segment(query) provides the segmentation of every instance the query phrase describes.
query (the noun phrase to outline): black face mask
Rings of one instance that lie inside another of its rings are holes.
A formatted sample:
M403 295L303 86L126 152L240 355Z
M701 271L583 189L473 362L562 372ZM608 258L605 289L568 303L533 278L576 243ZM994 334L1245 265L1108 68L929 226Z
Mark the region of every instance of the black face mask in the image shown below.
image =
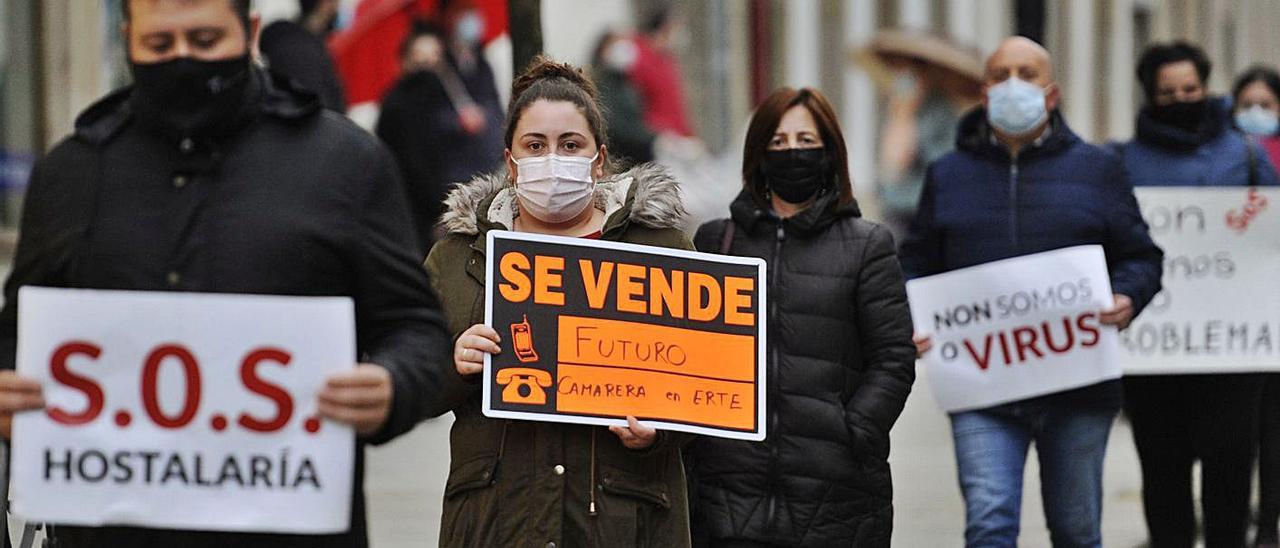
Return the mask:
M786 202L797 204L804 203L826 188L829 178L829 159L824 148L794 149L766 151L762 164L761 170L770 191Z
M248 100L246 89L250 81L250 57L246 54L238 57L213 61L204 61L184 57L162 62L144 64L130 63L134 79L132 106L139 120L144 124L173 138L202 137L216 136L238 126L244 116L245 106Z
M1150 105L1149 110L1152 119L1161 124L1178 128L1190 132L1197 132L1204 123L1208 110L1208 103L1206 99L1193 102L1176 102L1165 105Z

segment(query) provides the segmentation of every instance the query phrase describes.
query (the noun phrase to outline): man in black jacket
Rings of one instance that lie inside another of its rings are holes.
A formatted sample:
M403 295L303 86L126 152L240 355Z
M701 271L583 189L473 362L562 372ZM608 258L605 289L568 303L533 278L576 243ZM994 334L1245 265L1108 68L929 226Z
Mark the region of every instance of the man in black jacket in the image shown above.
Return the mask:
M383 443L410 429L422 418L443 413L457 404L438 397L462 384L447 358L451 346L425 273L418 263L408 213L391 156L371 137L339 116L324 111L314 95L292 89L253 66L249 55L259 22L249 15L249 0L126 0L126 29L134 85L106 97L77 118L76 131L37 164L31 177L13 272L7 284L0 324L0 434L8 437L13 412L42 407L41 385L14 373L18 288L29 285L80 288L352 297L355 305L358 356L364 364L329 377L318 398L321 416L353 426L361 443ZM344 534L321 536L199 532L121 527L54 527L58 546L345 547L366 546L361 452L357 451L351 528Z

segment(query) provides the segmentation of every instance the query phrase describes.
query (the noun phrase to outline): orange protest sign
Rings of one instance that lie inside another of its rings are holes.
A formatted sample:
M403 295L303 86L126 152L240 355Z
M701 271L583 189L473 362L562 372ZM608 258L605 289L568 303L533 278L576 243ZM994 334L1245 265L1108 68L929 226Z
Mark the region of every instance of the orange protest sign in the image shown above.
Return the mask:
M600 241L494 231L489 233L486 308L487 323L510 338L502 353L487 358L483 399L486 416L603 425L623 424L630 415L659 428L757 441L765 437L764 417L765 267L761 260Z

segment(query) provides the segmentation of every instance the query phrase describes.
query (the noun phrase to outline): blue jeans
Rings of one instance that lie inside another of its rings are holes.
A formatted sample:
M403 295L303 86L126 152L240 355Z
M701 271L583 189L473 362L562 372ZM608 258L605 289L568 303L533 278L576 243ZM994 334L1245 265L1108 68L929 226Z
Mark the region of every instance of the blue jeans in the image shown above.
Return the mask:
M1052 544L1056 548L1101 546L1102 471L1106 447L1111 425L1118 409L1055 405L1051 402L1029 400L976 411L959 412L951 415L960 487L966 503L966 547L1016 547L1019 533L1024 469L1028 448L1034 441L1039 456L1043 504Z

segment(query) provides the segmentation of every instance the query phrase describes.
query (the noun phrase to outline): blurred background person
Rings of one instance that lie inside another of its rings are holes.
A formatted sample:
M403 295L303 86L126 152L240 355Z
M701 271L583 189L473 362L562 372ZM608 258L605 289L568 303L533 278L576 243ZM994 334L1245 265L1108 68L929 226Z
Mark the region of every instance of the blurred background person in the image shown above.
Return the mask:
M484 14L469 0L444 0L442 12L447 31L445 37L445 59L449 72L455 73L467 98L457 97L460 104L456 104L466 143L459 151L465 158L458 162L475 168L446 175L451 182L465 181L475 174L486 171L493 166L494 153L502 150L502 130L503 112L492 68L484 56L482 40L486 32L486 20ZM452 78L446 74L446 81Z
M693 136L694 132L687 113L685 87L679 61L679 50L687 43L687 36L682 19L670 3L659 2L650 12L634 42L637 47L637 58L630 72L630 77L641 97L644 107L644 122L653 131L659 133L668 132L687 137Z
M1260 401L1258 462L1259 490L1255 548L1277 548L1280 544L1277 523L1280 519L1280 374L1266 374ZM1277 116L1280 112L1280 74L1270 67L1254 66L1238 77L1232 92L1235 125L1265 150L1273 165L1280 165L1280 138L1277 134Z
M480 50L480 39L484 31L484 17L465 0L445 4L441 13L449 31L444 32L430 23L416 21L400 49L402 75L383 99L375 130L392 151L400 166L413 211L423 257L435 241L434 226L441 213L441 204L449 187L495 168L503 150L501 125L503 114L492 71Z
M741 172L743 188L730 207L731 218L705 223L694 240L699 251L761 258L769 262L768 438L761 443L708 437L695 440L688 450L694 535L697 542L712 547L830 546L889 547L893 524L892 483L888 462L890 430L902 411L915 378L911 325L903 275L890 233L883 227L862 219L851 184L844 136L830 102L815 89L782 88L766 98L753 116L747 132Z
M1197 534L1191 473L1197 460L1201 466L1203 533L1206 548L1245 546L1246 540L1252 466L1257 437L1261 376L1256 374L1132 375L1124 378L1124 408L1131 422L1142 473L1144 511L1152 547L1192 547ZM1222 186L1277 185L1277 177L1266 155L1232 128L1229 102L1223 97L1210 97L1207 86L1212 64L1200 48L1182 41L1149 46L1138 61L1137 74L1147 102L1137 116L1135 139L1116 147L1135 186Z
M444 62L444 47L439 30L428 23L420 22L413 29L400 48L403 75L384 98L375 131L396 158L410 204L420 253L424 257L435 239L433 232L450 181L445 174L452 146L448 138L463 131L461 117L445 88L440 73L449 70Z
M621 164L653 162L656 134L644 123L644 106L638 93L628 76L629 72L634 68L639 55L639 50L633 38L611 29L605 32L598 40L591 59L592 75L598 87L602 108L608 125L610 147L615 161Z
M928 165L954 149L958 121L963 113L981 102L982 61L978 53L931 34L906 31L886 31L879 34L860 58L887 92L887 114L881 132L879 151L880 200L885 224L901 239L915 214Z
M1280 166L1280 86L1280 74L1273 68L1262 66L1255 66L1239 76L1234 86L1232 95L1235 126L1251 138L1265 150L1273 166Z
M343 88L325 40L334 30L338 16L339 0L298 0L300 14L296 20L279 20L267 26L261 33L260 50L271 70L295 81L298 85L319 95L326 109L338 112L345 112L347 107Z

